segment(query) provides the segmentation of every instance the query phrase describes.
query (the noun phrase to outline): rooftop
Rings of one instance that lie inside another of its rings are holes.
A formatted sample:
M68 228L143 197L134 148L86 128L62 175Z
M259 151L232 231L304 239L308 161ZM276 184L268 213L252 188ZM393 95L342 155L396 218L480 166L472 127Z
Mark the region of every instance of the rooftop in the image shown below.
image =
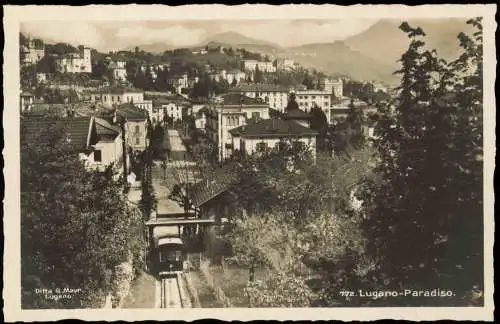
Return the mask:
M304 111L297 108L291 108L293 109L288 109L285 113L284 118L287 119L293 120L294 119L304 120L305 119L310 119L310 115L305 112Z
M89 133L92 117L76 117L64 119L60 118L35 116L31 116L22 118L21 126L25 137L28 141L35 136L40 136L39 132L50 128L56 126L64 127L69 141L78 151L84 150L88 148Z
M147 111L138 108L131 103L127 103L120 105L116 111L117 113L118 114L124 117L128 120L146 120L148 117Z
M290 89L286 87L280 85L270 84L265 84L257 83L255 84L242 84L239 86L230 90L230 91L237 92L248 92L252 91L271 92L289 92Z
M228 74L232 74L243 73L245 72L240 71L242 70L236 69L231 69L227 71Z
M97 135L101 136L110 137L116 138L120 133L121 132L120 128L111 124L107 121L104 119L97 117L95 119Z
M224 105L266 105L267 107L267 104L260 99L252 98L239 93L233 92L232 92L220 96Z
M136 88L125 86L107 86L109 87L104 87L99 89L91 90L90 93L111 93L115 94L132 93L142 93L145 91Z
M199 207L224 192L230 189L232 185L236 183L238 179L237 172L238 168L238 164L233 162L220 168L215 169L213 173L209 175L207 175L205 179L195 184L190 192L191 194L191 199L195 207Z
M289 136L314 136L318 134L317 131L311 129L303 126L294 121L292 121L276 118L269 119L264 119L252 124L244 125L228 131L233 135L245 137L262 136L274 136L278 137Z

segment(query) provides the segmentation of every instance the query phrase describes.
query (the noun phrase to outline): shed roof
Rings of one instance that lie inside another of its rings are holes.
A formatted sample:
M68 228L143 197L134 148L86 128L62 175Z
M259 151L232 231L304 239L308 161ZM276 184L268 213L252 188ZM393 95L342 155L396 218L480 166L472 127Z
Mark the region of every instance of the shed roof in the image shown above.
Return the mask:
M213 174L209 175L204 179L194 185L190 192L193 205L198 208L199 207L226 191L237 182L238 177L237 176L238 164L233 162L215 170L214 170Z

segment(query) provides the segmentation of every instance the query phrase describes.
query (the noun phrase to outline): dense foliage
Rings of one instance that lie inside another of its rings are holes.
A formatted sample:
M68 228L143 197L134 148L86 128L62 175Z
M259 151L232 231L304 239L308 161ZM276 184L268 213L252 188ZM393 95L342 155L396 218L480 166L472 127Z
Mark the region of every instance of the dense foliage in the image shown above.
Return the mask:
M483 289L482 132L482 41L480 18L468 21L478 30L472 38L460 33L458 37L464 52L456 61L449 63L439 58L435 52L425 48L425 33L419 28L412 28L405 22L400 27L410 38L410 46L401 59L401 69L395 73L401 76L398 98L394 105L381 110L382 116L379 122L379 139L374 141L382 159L376 170L381 176L380 183L368 183L363 196L366 219L364 225L366 234L369 239L369 254L382 257L376 270L379 287L428 289L438 287L455 290L456 298L441 300L445 304L470 303L470 292ZM407 303L426 303L413 299Z
M142 225L140 214L128 205L122 193L122 184L115 179L112 166L104 172L88 171L78 157L73 146L65 140L64 130L54 124L27 140L23 132L21 138L21 250L22 306L28 308L55 308L100 307L103 296L113 290L115 267L132 259L137 267L140 263L143 246L142 237ZM72 298L50 299L56 294L54 290L63 288L83 289L79 294L70 294ZM43 289L53 289L54 293L46 295L36 290Z
M483 285L482 149L482 42L480 18L468 21L478 29L472 38L460 33L458 38L464 50L458 59L449 63L439 59L436 52L425 48L423 31L403 23L400 28L410 39L409 49L401 57L401 84L395 101L382 100L378 102L377 127L372 149L363 136L362 127L368 120L352 103L347 117L342 123L345 148L333 158L321 155L312 164L307 153L291 143L282 144L281 149L269 148L241 160L242 170L239 183L234 190L249 216L236 218L234 229L226 236L233 248L233 259L250 268L251 280L254 267L265 267L269 272L268 280L250 282L246 291L253 307L363 305L394 306L437 305L481 305ZM354 291L386 291L449 289L455 294L450 297L370 297L366 298L343 296L338 293L347 287ZM322 117L314 116L314 128L321 129Z

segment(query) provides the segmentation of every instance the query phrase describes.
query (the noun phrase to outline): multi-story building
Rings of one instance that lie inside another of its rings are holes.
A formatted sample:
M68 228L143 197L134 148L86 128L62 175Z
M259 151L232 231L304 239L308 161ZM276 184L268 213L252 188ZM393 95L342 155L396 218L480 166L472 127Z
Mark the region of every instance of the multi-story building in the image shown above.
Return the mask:
M236 80L236 84L239 84L246 79L246 73L242 71L235 69L231 69L233 70L229 70L226 75L226 79L230 85L233 84L234 80Z
M129 87L119 86L110 86L90 91L89 95L91 103L99 103L105 106L110 107L116 106L127 103L130 103L137 107L146 111L150 115L152 115L152 108L153 104L151 100L144 100L144 92L141 90Z
M127 103L140 103L144 102L144 93L142 90L129 87L119 86L110 86L108 87L103 87L103 88L90 91L90 98L92 102L97 103L101 103L109 107L116 105Z
M261 61L253 60L242 60L242 70L245 71L253 71L257 70L257 68L262 72L268 72L268 73L272 72L276 72L276 67L274 63L272 62Z
M269 107L277 110L283 112L288 103L288 98L290 90L289 88L277 85L271 84L254 84L241 84L236 88L230 90L230 92L240 93L251 98L260 99L265 103L269 105Z
M217 70L209 73L209 78L217 82L219 82L223 80L226 80L230 86L232 84L235 79L237 84L238 84L246 78L246 73L236 69L231 70L227 71L223 69L221 70Z
M135 151L141 151L145 150L149 143L149 139L147 137L147 123L148 115L146 111L135 106L131 103L127 103L119 106L115 111L115 120L118 120L118 116L120 116L124 122L126 133L127 144Z
M23 91L20 95L20 111L22 112L26 112L30 111L35 101L35 97L32 93L25 91Z
M341 79L335 80L331 80L327 78L324 78L319 81L320 89L327 92L332 93L337 99L343 98L343 82Z
M45 49L43 45L37 47L34 41L30 39L29 39L26 45L21 46L20 52L22 60L22 64L25 65L32 65L37 63L44 57L45 53Z
M183 89L189 88L188 74L186 73L185 73L181 75L172 76L171 78L167 79L167 83L175 88L177 93L181 93Z
M126 81L127 79L127 72L125 68L121 68L117 67L113 69L112 70L114 79L120 81Z
M41 84L46 83L48 79L47 74L48 73L38 72L37 71L36 76L37 84Z
M305 144L310 150L314 159L316 156L316 137L319 133L294 121L277 118L273 118L258 121L247 125L240 126L231 130L233 149L249 155L267 148L272 148L279 144L281 140L288 140L290 139L297 140Z
M159 97L153 100L153 104L155 113L153 113L155 120L162 121L165 116L172 118L174 121L178 120L182 120L184 115L185 110L190 106L190 102L184 97L181 95L177 94L175 95L171 95Z
M275 61L277 71L290 71L294 69L295 69L295 63L293 60L287 59L286 57L284 58L280 58L276 59L276 63Z
M216 143L219 151L218 158L221 161L231 156L233 152L233 145L232 136L230 130L253 121L269 118L269 105L260 100L237 93L228 93L220 97L218 102L208 104L206 114L206 128L208 136Z
M56 70L61 73L92 73L91 54L91 49L87 47L83 47L83 49L78 53L68 53L56 58Z
M304 112L309 112L313 107L318 106L328 115L328 113L332 103L332 93L327 91L317 90L299 90L295 91L297 103L300 109L306 111Z

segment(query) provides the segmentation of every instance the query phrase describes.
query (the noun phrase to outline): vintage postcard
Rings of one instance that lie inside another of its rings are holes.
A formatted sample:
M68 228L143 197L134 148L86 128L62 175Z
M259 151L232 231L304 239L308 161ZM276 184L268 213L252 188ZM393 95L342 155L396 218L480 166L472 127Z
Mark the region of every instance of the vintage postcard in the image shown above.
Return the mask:
M192 320L208 318L245 321L262 319L337 320L405 319L410 320L493 320L493 290L495 103L495 5L364 6L302 5L194 5L174 7L163 5L91 6L5 6L4 92L5 188L4 314L7 321L49 321L73 318L85 320Z

